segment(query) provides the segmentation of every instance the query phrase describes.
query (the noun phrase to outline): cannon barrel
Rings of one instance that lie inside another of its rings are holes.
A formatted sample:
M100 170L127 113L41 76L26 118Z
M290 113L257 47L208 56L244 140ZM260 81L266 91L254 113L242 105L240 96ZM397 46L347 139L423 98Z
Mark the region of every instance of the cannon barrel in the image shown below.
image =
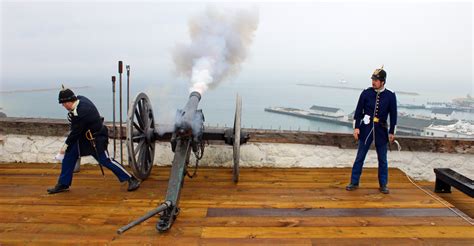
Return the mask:
M198 104L201 99L201 95L199 92L193 91L190 95L188 100L185 106L182 110L178 110L176 116L174 128L174 132L180 135L183 135L191 133L195 136L201 132L201 127L203 123L204 119L203 120L202 112L197 110Z

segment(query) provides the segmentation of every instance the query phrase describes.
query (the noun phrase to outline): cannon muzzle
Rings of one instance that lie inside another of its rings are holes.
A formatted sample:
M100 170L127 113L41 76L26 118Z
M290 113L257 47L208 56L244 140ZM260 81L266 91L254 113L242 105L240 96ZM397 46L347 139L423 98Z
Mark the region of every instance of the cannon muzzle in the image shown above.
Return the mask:
M183 109L177 111L174 128L174 132L178 135L192 135L196 138L202 135L202 130L204 122L204 117L201 110L197 109L201 97L200 93L195 91L190 94L189 99Z

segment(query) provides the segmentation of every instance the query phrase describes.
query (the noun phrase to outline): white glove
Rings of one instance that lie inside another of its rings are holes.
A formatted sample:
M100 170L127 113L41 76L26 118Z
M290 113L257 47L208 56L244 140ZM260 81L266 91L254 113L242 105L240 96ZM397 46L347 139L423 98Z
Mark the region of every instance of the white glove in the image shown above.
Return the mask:
M370 122L370 116L369 115L365 115L363 119L364 124L368 125Z
M53 159L55 160L62 161L64 158L64 154L58 153L57 153L56 157L55 155Z

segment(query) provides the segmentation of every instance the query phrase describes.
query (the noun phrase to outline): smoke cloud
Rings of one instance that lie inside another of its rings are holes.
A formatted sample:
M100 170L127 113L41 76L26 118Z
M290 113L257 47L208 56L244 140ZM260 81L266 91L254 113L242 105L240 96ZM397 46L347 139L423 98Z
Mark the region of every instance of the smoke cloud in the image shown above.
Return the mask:
M173 52L173 57L176 68L178 74L186 76L190 79L191 85L190 92L197 91L202 94L209 88L214 88L222 81L230 76L235 74L240 70L240 66L247 56L247 52L253 38L258 25L258 9L232 11L228 10L224 11L209 6L204 13L189 20L189 31L191 39L191 44L178 44Z

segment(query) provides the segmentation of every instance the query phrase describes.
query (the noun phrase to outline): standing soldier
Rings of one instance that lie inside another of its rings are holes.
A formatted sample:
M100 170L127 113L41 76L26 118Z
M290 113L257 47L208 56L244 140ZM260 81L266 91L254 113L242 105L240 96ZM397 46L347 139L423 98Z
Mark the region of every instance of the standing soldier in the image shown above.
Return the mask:
M356 190L359 186L359 182L365 158L373 140L375 139L375 144L378 160L378 167L379 191L385 194L389 194L389 190L387 186L388 178L388 173L387 152L388 142L394 142L395 136L397 117L397 104L395 93L385 88L386 78L387 74L383 67L379 69L376 69L372 75L372 86L361 92L354 115L354 138L359 141L357 155L352 170L351 182L345 189L349 191ZM388 130L387 119L390 115L390 128Z
M46 190L50 194L68 191L72 182L73 172L76 162L80 156L92 155L98 162L102 170L102 165L108 168L116 175L120 182L128 181L128 191L133 191L139 188L141 182L126 171L122 165L113 159L109 157L107 150L108 140L108 132L107 127L103 124L103 120L94 104L88 98L79 95L76 97L72 90L63 87L58 96L59 103L68 111L68 118L71 130L59 155L63 155L61 172L58 182L55 187Z

